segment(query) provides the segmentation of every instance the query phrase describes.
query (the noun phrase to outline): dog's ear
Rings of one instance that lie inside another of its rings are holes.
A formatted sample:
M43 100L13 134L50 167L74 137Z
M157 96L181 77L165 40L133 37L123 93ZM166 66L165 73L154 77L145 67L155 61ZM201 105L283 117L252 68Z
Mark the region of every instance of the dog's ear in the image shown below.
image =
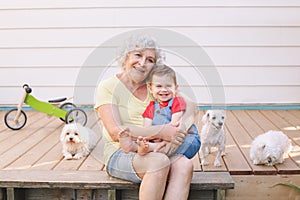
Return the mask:
M204 124L207 123L210 115L210 111L209 110L207 111L206 112L203 116L202 119L202 121Z
M259 149L261 151L263 151L265 149L266 145L267 144L262 143L264 144L260 144Z
M77 128L79 132L79 137L81 141L81 142L86 143L90 142L89 141L89 133L87 129L80 124L76 124Z

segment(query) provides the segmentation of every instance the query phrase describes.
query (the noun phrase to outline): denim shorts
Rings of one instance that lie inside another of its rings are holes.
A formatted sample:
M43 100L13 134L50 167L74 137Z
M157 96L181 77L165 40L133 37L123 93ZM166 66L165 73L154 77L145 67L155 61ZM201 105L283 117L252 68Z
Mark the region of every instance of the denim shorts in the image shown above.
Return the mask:
M132 161L133 163L133 158L136 153L131 152L127 153L124 153L120 147L112 156L111 156L106 167L106 170L110 176L129 181L136 183L141 183L141 178L139 178L134 169L133 166Z
M180 154L185 156L190 159L194 157L196 155L200 148L201 144L199 135L197 130L196 127L192 127L193 131L192 129L193 134L187 134L184 141L181 146L179 146L177 150L173 153L176 155Z
M111 156L106 167L106 170L110 176L118 178L136 183L141 183L141 178L139 178L135 171L132 162L133 164L133 158L136 153L131 152L127 153L124 153L120 148ZM193 131L195 132L192 134L187 134L183 143L171 156L174 155L178 155L180 154L185 156L190 159L194 157L196 155L200 148L201 142L197 131Z

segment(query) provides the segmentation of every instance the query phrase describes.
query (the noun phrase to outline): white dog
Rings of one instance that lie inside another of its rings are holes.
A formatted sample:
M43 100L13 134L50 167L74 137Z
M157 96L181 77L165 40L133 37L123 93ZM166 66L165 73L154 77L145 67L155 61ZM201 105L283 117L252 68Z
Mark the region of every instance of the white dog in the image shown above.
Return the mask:
M64 159L80 159L83 157L87 156L90 152L95 146L97 141L97 136L95 132L88 128L82 126L82 125L72 123L74 124L66 124L63 128L60 136L60 140L62 144L63 149L62 152L64 156Z
M274 165L278 163L283 163L284 159L284 155L285 156L290 152L292 148L290 140L288 138L283 132L279 131L269 131L256 137L252 143L252 145L250 151L250 157L253 162L255 165L259 164Z
M201 150L200 148L202 162L200 163L203 165L207 165L209 164L207 160L206 159L207 155L210 153L211 147L217 147L218 149L217 155L214 162L214 166L219 167L221 166L220 160L222 155L225 155L225 144L226 136L224 128L225 118L225 111L223 110L208 110L202 118L202 122L204 123L200 136L201 142Z

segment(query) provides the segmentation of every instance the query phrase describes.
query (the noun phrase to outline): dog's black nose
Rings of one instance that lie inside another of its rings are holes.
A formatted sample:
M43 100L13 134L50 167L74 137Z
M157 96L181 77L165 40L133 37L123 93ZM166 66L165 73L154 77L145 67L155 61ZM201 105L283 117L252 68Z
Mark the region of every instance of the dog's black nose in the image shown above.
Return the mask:
M69 138L70 141L73 141L73 138Z
M221 126L224 124L221 122L219 122L218 125Z
M268 156L267 162L270 163L272 162L272 159L269 157Z

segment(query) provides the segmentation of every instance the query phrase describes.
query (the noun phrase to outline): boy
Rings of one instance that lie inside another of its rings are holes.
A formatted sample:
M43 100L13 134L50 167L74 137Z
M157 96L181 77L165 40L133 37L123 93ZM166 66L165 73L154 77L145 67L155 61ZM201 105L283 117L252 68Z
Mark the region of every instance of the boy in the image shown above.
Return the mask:
M186 108L186 103L182 97L176 96L178 87L175 71L167 65L159 65L154 68L150 74L149 90L155 100L150 102L143 114L144 120L144 126L148 127L148 126L165 124L170 123L174 124L179 122L180 124L182 115ZM137 151L141 155L150 152L160 152L166 154L165 150L170 149L165 147L168 145L171 145L171 143L164 141L156 140L152 140L148 141L146 138L140 137L137 138L137 143L133 142L129 136L126 129L119 133L119 139L121 147L124 152ZM196 126L192 125L189 130L184 142L175 152L174 154L184 154L187 158L191 158L199 151L200 145L200 140Z

